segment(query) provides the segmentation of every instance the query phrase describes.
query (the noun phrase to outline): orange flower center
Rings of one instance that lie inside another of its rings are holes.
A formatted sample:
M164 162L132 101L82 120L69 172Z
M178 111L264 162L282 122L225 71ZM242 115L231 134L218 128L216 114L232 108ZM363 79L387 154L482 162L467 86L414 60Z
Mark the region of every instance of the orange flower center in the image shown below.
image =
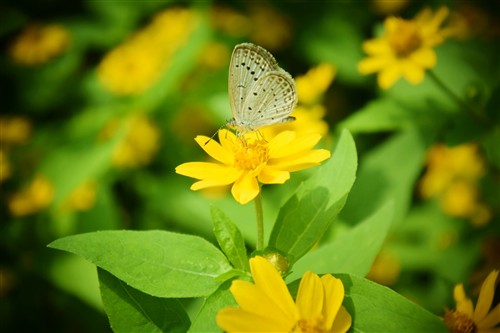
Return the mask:
M475 324L471 318L465 314L461 312L453 310L446 310L445 315L443 319L445 324L448 328L451 333L476 333L477 329Z
M397 28L389 35L388 40L390 45L398 58L403 58L407 57L416 50L422 46L422 40L417 27L415 23L410 21L400 20L397 23Z
M237 146L234 156L235 166L241 169L249 171L253 171L262 167L268 161L269 157L269 153L266 140L261 139L260 140L248 141L250 140L245 141L241 140L241 144Z
M318 320L313 320L313 321L305 319L300 319L292 330L291 332L294 333L326 333L327 331L324 327L323 322L321 318L316 319Z

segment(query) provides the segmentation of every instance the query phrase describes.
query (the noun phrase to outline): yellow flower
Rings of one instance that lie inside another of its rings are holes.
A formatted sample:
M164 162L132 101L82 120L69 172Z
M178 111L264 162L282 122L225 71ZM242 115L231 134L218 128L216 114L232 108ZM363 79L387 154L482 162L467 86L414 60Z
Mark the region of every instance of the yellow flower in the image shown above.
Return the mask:
M72 191L68 198L66 200L63 207L73 211L85 211L90 209L94 205L96 196L97 185L95 181L85 181Z
M229 49L224 43L213 42L206 45L204 50L200 55L200 63L205 66L211 69L219 69L227 65L231 54Z
M344 294L344 289L342 281L328 274L321 277L309 271L304 274L301 280L295 303L278 271L265 259L261 257L250 258L250 263L254 284L247 281L239 280L233 281L230 290L239 305L237 308L231 307L220 310L216 318L217 324L227 332L303 332L345 332L351 327L352 317L342 305Z
M384 25L385 30L383 35L379 38L366 41L363 45L364 51L368 54L368 58L362 60L358 65L359 70L363 75L378 72L378 83L381 88L387 89L393 85L399 78L403 77L412 84L417 84L423 81L425 70L435 67L437 60L436 54L433 48L444 41L446 34L441 31L441 25L448 15L447 7L441 7L434 15L430 9L423 10L412 20L406 20L395 17L390 17L385 20Z
M394 284L400 276L401 268L401 264L398 258L387 251L383 251L378 254L373 263L369 273L368 272L367 278L380 284L389 286Z
M210 10L209 14L210 18L210 22L214 28L225 33L235 37L241 37L245 36L249 34L251 29L251 23L249 18L227 6L215 5Z
M18 63L24 65L38 65L46 62L60 54L68 47L70 40L70 35L68 31L64 26L57 24L39 25L33 24L27 26L13 42L10 46L9 53L13 60Z
M110 91L118 95L135 95L144 92L156 82L169 64L172 57L175 53L186 41L198 22L197 17L193 11L179 8L170 8L156 15L151 23L128 40L105 55L97 69L97 75L102 84Z
M392 15L399 12L405 7L409 4L409 0L371 0L371 6L373 9L377 14L386 15Z
M119 167L132 168L147 165L152 159L159 148L160 136L159 130L153 122L144 116L136 115L127 120L128 122L128 130L124 140L119 143L113 152L112 159L112 164ZM114 123L110 123L111 127L113 127Z
M249 9L249 15L252 25L252 29L250 35L250 39L256 44L260 45L269 50L277 50L287 45L291 39L292 35L290 19L284 15L282 11L279 11L270 5L263 2L249 2L252 4Z
M8 157L6 153L3 149L0 149L0 183L11 176L11 166L9 162Z
M54 194L53 186L43 175L37 175L28 186L11 197L8 203L9 211L15 216L23 216L35 213L47 207L52 201Z
M257 196L260 191L259 182L263 184L281 184L288 180L291 172L301 170L319 164L330 156L330 152L324 149L312 150L322 136L316 134L300 137L291 131L282 132L267 141L257 132L248 133L243 138L239 138L231 132L226 130L219 130L219 143L205 136L198 136L194 139L207 153L219 163L205 162L192 162L179 165L175 170L179 174L200 180L191 186L191 190L196 190L233 184L231 191L235 200L241 204L246 204Z
M473 303L465 294L462 283L454 287L454 297L456 305L456 310L450 310L446 309L444 318L443 319L450 332L455 333L490 333L499 332L500 328L498 325L500 322L500 304L498 304L490 311L494 297L495 283L498 276L498 270L493 270L485 280L481 288L475 310Z
M328 88L332 82L336 74L336 69L331 64L323 63L311 69L305 74L296 78L296 83L299 103L308 104L314 103Z
M22 144L27 142L31 134L31 125L29 121L25 118L21 117L16 117L0 116L0 144L8 146L18 144Z

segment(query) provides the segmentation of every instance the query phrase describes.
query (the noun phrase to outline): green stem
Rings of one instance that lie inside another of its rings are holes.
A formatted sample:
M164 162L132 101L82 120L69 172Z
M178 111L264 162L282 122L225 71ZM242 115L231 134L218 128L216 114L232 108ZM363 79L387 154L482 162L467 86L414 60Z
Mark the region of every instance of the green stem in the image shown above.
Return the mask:
M263 250L264 246L264 230L263 217L262 200L261 191L259 191L259 193L255 199L255 201L254 199L256 209L257 229L257 237L256 250L259 251Z
M466 111L470 113L473 117L484 123L488 119L485 119L484 115L473 108L469 105L463 100L446 85L432 70L428 70L428 74L431 79L453 100L462 108Z

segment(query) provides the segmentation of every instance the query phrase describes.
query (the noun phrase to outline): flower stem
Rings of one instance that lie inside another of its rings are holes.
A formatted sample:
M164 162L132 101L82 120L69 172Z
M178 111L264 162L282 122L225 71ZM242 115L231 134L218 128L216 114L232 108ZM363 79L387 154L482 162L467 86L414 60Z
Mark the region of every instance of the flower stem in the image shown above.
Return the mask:
M264 241L264 230L263 217L262 200L261 191L259 191L259 193L255 199L254 200L256 209L257 229L257 237L256 250L258 251L263 250L264 246L263 247Z
M482 113L478 112L478 110L474 109L463 100L446 85L432 70L428 70L428 74L431 79L452 99L462 108L469 113L475 118L481 122L487 121Z

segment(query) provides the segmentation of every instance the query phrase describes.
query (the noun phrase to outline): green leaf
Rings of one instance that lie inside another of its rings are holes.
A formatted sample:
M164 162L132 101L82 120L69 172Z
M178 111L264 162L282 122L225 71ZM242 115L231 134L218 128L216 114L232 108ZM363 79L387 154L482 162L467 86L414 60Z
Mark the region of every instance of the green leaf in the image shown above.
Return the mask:
M392 202L384 205L371 216L351 230L345 233L331 243L321 246L316 250L308 253L295 264L288 280L293 280L299 278L308 270L321 274L335 272L349 273L364 276L369 272L370 268L384 241L392 223L394 206Z
M221 248L235 268L237 268L249 271L249 264L244 240L240 231L234 223L227 217L222 210L214 206L211 206L211 213L214 233Z
M365 155L356 181L345 206L340 215L341 219L353 223L362 220L371 214L387 200L394 200L395 206L395 224L402 220L407 211L412 199L415 182L421 172L428 143L429 137L424 138L417 130L409 130L396 134Z
M232 306L237 306L237 304L229 290L231 284L230 280L221 285L218 290L208 297L203 304L198 314L194 320L188 332L190 333L201 332L223 332L216 323L215 319L219 310L225 307Z
M192 297L207 296L217 289L220 283L215 278L231 269L226 257L212 244L200 237L164 231L102 231L71 236L59 239L48 245L49 247L66 251L82 256L98 266L108 271L131 286L151 295L161 297Z
M155 297L141 292L129 286L106 271L99 268L98 272L102 299L112 328L115 333L126 333L130 332L141 333L170 332L174 333L177 332L181 333L186 331L190 324L189 318L179 301L175 299Z
M416 109L402 104L396 100L387 97L377 99L368 103L362 108L343 121L340 126L345 128L354 133L359 132L368 133L392 130L408 128L416 125L427 128L437 128L446 119L447 113L440 110L432 106L426 108Z
M357 157L354 142L348 131L344 130L341 135L330 160L317 169L316 173L301 185L296 192L285 204L280 211L277 220L270 237L269 246L278 250L287 255L291 265L307 252L321 237L329 226L331 222L342 208L349 192L354 182L357 164Z
M343 304L352 317L353 321L351 330L355 332L406 333L414 333L431 332L436 333L443 332L448 332L441 319L390 289L365 279L353 275L339 274L337 277L341 279L344 285L345 291L345 296Z

